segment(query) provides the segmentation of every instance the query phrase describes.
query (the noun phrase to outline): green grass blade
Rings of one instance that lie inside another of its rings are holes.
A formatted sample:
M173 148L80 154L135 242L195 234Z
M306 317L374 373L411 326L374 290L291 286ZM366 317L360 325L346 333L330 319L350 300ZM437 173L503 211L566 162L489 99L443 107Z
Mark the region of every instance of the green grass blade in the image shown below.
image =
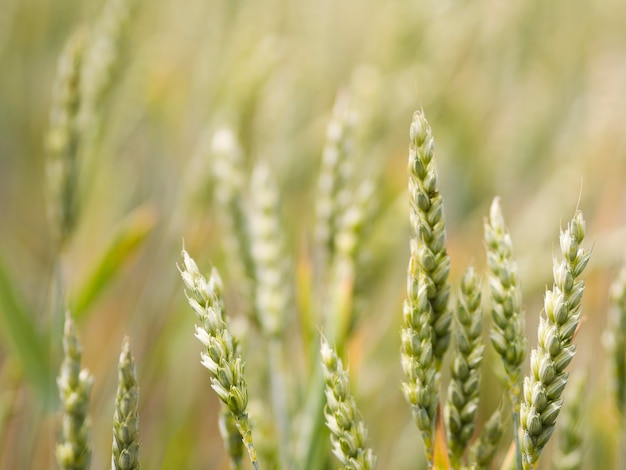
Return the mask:
M0 258L0 334L4 343L12 354L17 358L26 376L33 387L40 402L47 408L54 403L55 391L54 376L51 369L46 348L48 342L44 334L38 332L33 320L34 316L29 312L20 298L3 263Z
M109 245L82 286L78 287L71 309L73 316L76 320L81 319L85 316L89 308L98 297L114 279L123 266L141 247L145 242L155 223L155 215L151 209L145 207L139 209L132 214Z

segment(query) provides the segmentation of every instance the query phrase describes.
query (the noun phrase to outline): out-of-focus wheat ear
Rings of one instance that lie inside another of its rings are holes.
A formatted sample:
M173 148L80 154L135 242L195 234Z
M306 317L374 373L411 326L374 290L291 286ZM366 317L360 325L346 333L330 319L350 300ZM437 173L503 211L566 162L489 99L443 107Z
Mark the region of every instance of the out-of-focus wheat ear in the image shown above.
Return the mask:
M582 468L582 464L584 447L581 421L584 401L586 378L585 374L577 374L571 381L572 383L569 388L563 408L564 412L559 423L559 432L558 447L552 461L554 470L576 470Z
M82 68L84 48L84 37L82 32L78 31L68 40L59 60L55 84L53 89L49 128L46 139L47 158L46 173L48 212L56 242L60 250L64 247L74 230L79 216L79 186L81 131L79 121L79 112L82 98L81 93Z
M278 432L278 451L283 468L289 468L287 451L290 433L289 401L290 397L287 385L289 375L287 370L284 345L287 311L291 297L289 277L289 257L286 251L284 233L280 222L279 191L268 166L260 162L254 169L251 180L251 197L249 215L252 258L256 269L254 288L255 309L263 332L267 340L267 361L270 378L273 414Z
M59 467L64 470L85 470L89 468L92 453L90 438L90 420L88 416L89 396L93 383L93 378L87 369L81 369L82 350L77 338L76 329L70 313L66 312L63 341L64 357L57 382L59 388L62 410L62 429L60 442L56 445L56 457Z
M315 238L320 248L325 270L326 264L334 257L335 247L335 236L338 231L338 218L345 206L345 202L340 199L345 198L346 185L352 170L348 158L353 146L352 137L354 118L350 110L348 92L342 91L338 95L334 105L332 116L327 128L326 142L322 155L317 191L315 200L316 204Z
M130 338L125 338L123 344L118 367L118 385L115 403L111 470L140 470L139 458L140 454L138 407L139 389L136 377L135 364L130 349Z
M330 304L333 308L328 309L325 323L327 334L337 342L337 347L340 352L341 346L350 333L350 327L354 324L356 285L359 270L362 266L359 257L362 251L363 236L372 220L374 185L372 181L366 180L359 187L355 193L349 197L350 203L338 216L334 245L335 253L329 273L329 280L328 287Z
M439 191L437 171L435 163L435 148L431 129L422 111L416 111L410 127L410 141L408 165L409 179L410 219L417 247L416 254L419 269L424 275L425 281L428 285L427 296L432 313L430 322L432 329L432 350L437 371L439 371L443 357L450 343L452 314L448 306L450 287L448 281L450 266L450 260L446 250L446 240L443 199Z
M619 412L621 437L620 468L626 465L626 347L626 264L621 269L619 274L611 286L610 291L610 301L611 305L609 315L609 324L605 335L606 345L612 360L613 375L612 380L615 404Z
M255 291L256 309L264 334L268 337L281 337L285 328L286 316L286 311L290 297L288 277L288 260L284 238L284 232L281 227L279 212L279 194L276 184L273 180L268 166L261 163L256 166L251 179L251 205L249 213L251 246L251 252L255 269Z
M624 266L611 286L610 293L611 309L609 319L609 328L606 335L608 342L608 348L612 358L613 374L614 394L616 405L623 420L626 416L626 266Z
M517 265L513 257L513 249L510 235L506 227L499 200L496 196L491 205L489 215L484 224L484 234L487 256L489 288L491 303L492 324L490 334L491 343L496 351L501 357L507 379L506 385L509 398L511 402L515 444L516 468L521 469L521 445L517 430L519 426L519 414L521 395L521 379L522 365L526 356L526 339L524 335L524 320L522 312L521 291Z
M468 468L472 470L485 470L490 468L494 456L504 433L504 427L502 421L502 415L500 410L495 410L489 419L483 426L478 439L470 446L469 459L470 463Z
M334 245L339 259L337 263L349 263L353 266L356 261L362 239L362 235L371 221L370 215L373 211L375 186L373 181L368 179L362 182L353 195L350 196L350 202L338 216L337 223L337 231L335 234Z
M476 416L478 411L480 379L480 369L483 357L484 348L482 333L481 282L474 269L470 267L466 272L462 280L458 304L456 311L456 330L455 354L452 360L451 369L451 379L448 389L448 397L446 411L448 445L451 467L456 469L461 467L465 447L474 433Z
M227 407L232 414L253 467L258 470L259 466L252 436L252 431L247 411L248 399L248 391L244 373L245 364L238 350L237 343L229 330L224 312L223 287L219 274L214 267L208 280L201 274L194 260L183 249L182 254L183 262L179 269L186 291L188 301L200 324L195 327L195 336L204 345L204 350L201 354L201 364L210 371L211 379L211 386L220 399Z
M244 189L246 185L246 177L244 173L245 161L243 151L234 130L226 126L219 128L214 132L210 147L210 155L213 163L214 185L214 196L220 226L224 229L223 239L224 249L232 278L240 280L239 285L243 292L250 301L253 309L255 303L252 282L255 277L255 267L251 252L251 241L243 201Z
M326 406L324 410L327 426L331 433L331 441L333 448L333 452L340 461L346 470L351 469L369 470L374 468L376 460L373 452L367 445L367 429L358 410L355 400L350 391L349 375L347 371L343 369L342 361L328 344L323 337L321 343L321 361L325 384Z
M136 0L107 0L90 37L87 45L83 70L84 78L82 87L84 98L81 114L82 124L90 139L98 136L102 122L102 107L115 81L123 48L123 41L127 30L130 17L136 5Z
M530 352L530 375L524 378L523 393L523 400L520 411L520 419L523 432L522 443L523 453L522 462L525 469L536 468L541 453L552 434L563 402L561 397L568 380L568 373L564 371L575 355L575 346L572 341L579 324L582 306L581 302L584 289L584 281L578 279L588 263L591 254L580 246L585 236L585 223L581 212L578 210L565 231L561 231L560 240L561 251L564 259L559 262L555 256L553 263L554 285L552 291L547 290L544 299L544 311L540 318L538 330L538 346Z

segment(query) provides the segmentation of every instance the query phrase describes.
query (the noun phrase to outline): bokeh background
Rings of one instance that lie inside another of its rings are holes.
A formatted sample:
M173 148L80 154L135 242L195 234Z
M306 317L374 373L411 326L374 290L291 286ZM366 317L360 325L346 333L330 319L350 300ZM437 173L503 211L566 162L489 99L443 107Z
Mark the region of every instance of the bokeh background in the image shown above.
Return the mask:
M445 203L452 283L457 283L469 262L485 271L482 224L493 196L500 195L520 266L529 346L536 344L536 327L545 287L551 285L552 255L558 253L558 232L578 207L584 211L592 255L583 302L586 321L578 337L578 354L571 367L589 374L584 416L586 468L615 468L620 426L611 399L611 367L602 340L608 308L608 290L626 250L626 3L618 0L497 1L251 0L159 0L138 3L122 44L121 64L104 111L102 140L86 184L80 223L63 260L64 297L71 308L110 245L123 238L130 246L113 266L109 279L76 317L86 365L95 376L92 404L94 469L108 466L117 360L124 335L130 335L141 388L142 461L145 468L228 468L216 421L218 404L199 361L199 345L193 337L193 315L187 307L176 266L182 243L206 272L212 263L223 271L233 315L237 318L237 280L228 275L205 141L224 123L235 129L244 152L246 173L258 159L269 162L282 194L281 210L293 266L307 265L311 246L318 168L334 100L341 89L350 91L357 118L353 165L357 175L375 179L378 208L370 233L375 257L347 353L357 396L381 468L410 469L423 459L419 436L400 390L399 335L409 242L406 164L409 126L413 110L423 108L434 132L441 189ZM77 27L91 28L104 3L61 0L3 0L0 4L0 258L4 277L0 347L0 468L52 468L60 416L33 385L32 373L22 359L32 345L16 339L7 321L16 305L30 319L55 371L60 361L55 327L54 246L46 211L44 143L58 58L68 37ZM502 398L493 352L487 347L480 417L486 418ZM263 361L262 349L252 337L245 352L250 376ZM252 407L264 407L263 380L251 380ZM550 445L540 468L549 468ZM235 326L247 335L244 320ZM496 461L500 462L507 448L503 445Z

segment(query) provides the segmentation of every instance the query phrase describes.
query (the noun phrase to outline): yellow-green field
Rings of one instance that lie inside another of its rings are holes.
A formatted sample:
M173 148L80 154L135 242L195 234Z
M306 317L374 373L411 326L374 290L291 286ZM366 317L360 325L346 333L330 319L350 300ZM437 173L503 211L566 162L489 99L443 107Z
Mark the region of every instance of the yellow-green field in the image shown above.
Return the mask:
M211 388L209 372L200 364L201 343L194 338L196 317L187 304L179 272L182 244L207 276L214 265L221 273L231 330L239 338L248 386L249 410L261 467L338 468L325 427L309 436L306 428L323 422L322 408L312 403L318 384L320 333L339 349L380 470L426 468L421 437L401 389L400 341L411 237L407 164L410 126L414 110L424 110L435 140L439 186L444 202L453 309L461 277L470 263L485 280L487 266L482 227L494 197L499 196L518 262L528 351L537 345L537 327L546 288L552 288L552 257L560 258L559 235L579 208L584 214L587 232L583 246L590 251L576 355L567 371L586 377L581 415L582 468L618 468L625 428L614 399L615 374L608 346L609 289L626 257L626 2L615 0L494 1L252 0L173 1L107 0L95 2L1 0L0 7L0 469L56 468L55 447L60 435L61 417L56 380L62 360L62 320L66 306L73 314L83 352L82 364L95 376L90 405L93 469L106 468L110 462L118 360L124 337L129 336L139 384L141 463L145 469L226 469L230 463L218 430L219 400ZM69 37L81 37L88 55L104 62L111 51L113 68L82 77L86 86L100 79L106 85L87 111L91 131L82 134L78 154L77 223L60 245L58 210L50 168L55 146L51 111L58 103L58 63ZM337 98L347 100L353 131L344 191L343 212L365 200L347 281L332 270L336 254L319 243L319 174L329 126ZM279 198L280 233L282 282L272 285L286 296L278 341L269 340L254 303L256 285L268 280L245 264L256 240L236 244L238 206L245 225L262 203L260 189L248 183L258 162L265 162ZM492 466L500 469L513 438L502 364L489 340L490 304L486 282L483 291L485 349L476 435L495 408L502 407L506 432ZM119 41L94 50L94 38L113 33L103 25L107 2L132 11L120 30ZM274 350L281 359L286 428L272 419ZM561 416L538 467L552 469L562 428ZM225 129L231 129L241 153L217 161L215 144L224 146ZM443 362L441 398L445 403L452 347ZM373 182L371 194L360 183Z

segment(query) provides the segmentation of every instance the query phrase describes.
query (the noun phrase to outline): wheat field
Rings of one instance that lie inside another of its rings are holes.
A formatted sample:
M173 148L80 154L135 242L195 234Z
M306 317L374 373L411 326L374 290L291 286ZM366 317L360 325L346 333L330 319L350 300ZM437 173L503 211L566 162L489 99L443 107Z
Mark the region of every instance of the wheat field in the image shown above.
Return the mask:
M553 286L553 257L562 259L559 231L567 229L578 208L585 214L586 232L582 246L590 252L574 359L568 366L571 382L585 384L566 388L562 413L537 468L567 468L558 439L579 429L580 468L620 468L624 434L623 403L615 399L622 377L612 354L623 341L624 325L611 319L610 289L626 258L626 4L617 0L552 2L319 0L97 1L2 0L0 12L0 469L55 468L62 416L56 380L63 360L63 320L66 309L72 313L82 350L82 365L94 376L90 396L91 469L110 465L120 352L127 336L138 376L141 464L145 469L231 469L218 424L223 409L200 355L203 345L194 338L196 317L188 305L181 276L183 247L207 278L214 266L222 276L224 309L246 369L247 403L260 468L340 468L325 423L319 337L326 337L349 371L350 384L378 469L428 468L422 432L416 426L402 389L401 336L412 230L407 187L410 128L416 109L427 117L435 141L438 189L443 199L452 309L469 264L482 279L484 356L473 442L493 411L501 407L506 430L490 468L501 468L514 441L506 386L507 374L488 336L491 320L484 225L494 198L498 196L517 264L525 346L520 378L530 374L529 351L536 347L545 291ZM441 358L439 399L446 401L455 335L447 354ZM570 390L582 390L577 426L565 418ZM63 169L75 157L76 173Z

